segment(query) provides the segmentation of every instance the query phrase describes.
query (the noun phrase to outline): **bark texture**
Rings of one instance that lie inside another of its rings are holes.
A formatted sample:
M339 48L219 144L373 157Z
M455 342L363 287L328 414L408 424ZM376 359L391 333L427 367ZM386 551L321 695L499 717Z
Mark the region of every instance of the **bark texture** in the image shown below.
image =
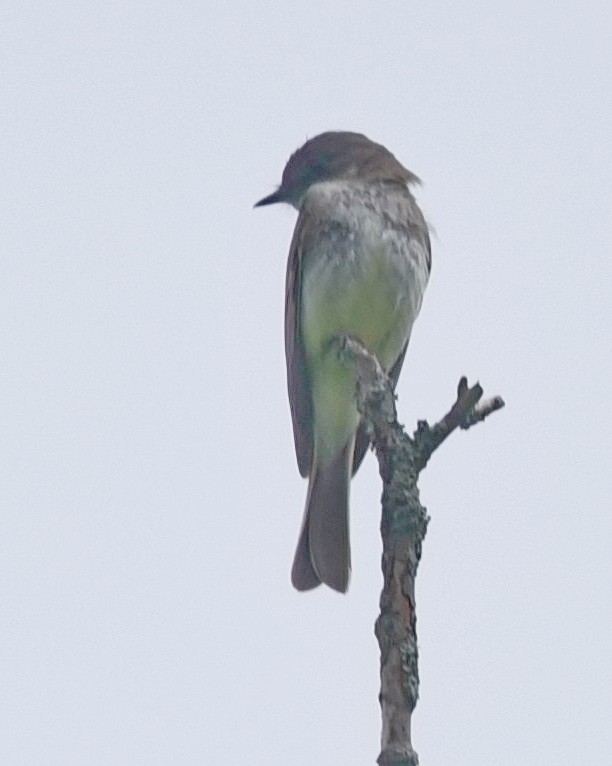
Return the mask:
M380 600L380 612L375 628L381 655L381 688L379 696L382 716L381 752L377 760L378 766L416 766L419 758L411 745L411 717L419 695L418 649L416 623L415 580L429 518L419 499L418 477L433 453L456 428L468 429L505 405L500 396L482 401L483 390L479 384L468 387L466 377L460 380L455 403L444 417L432 427L425 421L420 421L412 438L408 436L398 422L392 385L376 359L352 338L344 337L338 341L338 354L350 356L358 367L358 405L378 459L383 486L381 532L383 544L382 567L384 582Z

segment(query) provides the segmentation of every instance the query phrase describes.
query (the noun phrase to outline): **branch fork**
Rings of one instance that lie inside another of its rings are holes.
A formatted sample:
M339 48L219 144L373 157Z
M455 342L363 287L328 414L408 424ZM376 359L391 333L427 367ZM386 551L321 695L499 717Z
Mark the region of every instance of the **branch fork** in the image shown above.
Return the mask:
M411 744L411 717L419 694L418 649L416 628L415 579L429 519L426 510L420 503L417 480L433 453L457 428L468 429L504 406L504 400L498 396L483 400L483 390L479 383L469 387L465 376L459 381L456 400L447 414L432 426L422 419L412 437L408 436L397 422L396 399L391 382L374 355L370 354L358 341L348 336L337 338L336 347L340 360L349 359L357 365L357 405L364 419L378 460L383 486L381 532L383 544L382 567L384 583L380 599L380 612L375 628L381 654L381 689L379 697L382 715L381 752L376 762L381 766L418 766L418 757Z

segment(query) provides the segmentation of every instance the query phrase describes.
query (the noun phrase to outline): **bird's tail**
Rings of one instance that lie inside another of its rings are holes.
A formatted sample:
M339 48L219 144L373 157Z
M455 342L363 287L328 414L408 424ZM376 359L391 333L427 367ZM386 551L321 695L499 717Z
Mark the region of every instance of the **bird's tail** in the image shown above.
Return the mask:
M337 591L344 593L348 587L350 574L349 507L349 488L354 446L354 438L325 466L318 465L315 452L310 478L303 521L292 570L292 583L297 590L309 590L323 583Z

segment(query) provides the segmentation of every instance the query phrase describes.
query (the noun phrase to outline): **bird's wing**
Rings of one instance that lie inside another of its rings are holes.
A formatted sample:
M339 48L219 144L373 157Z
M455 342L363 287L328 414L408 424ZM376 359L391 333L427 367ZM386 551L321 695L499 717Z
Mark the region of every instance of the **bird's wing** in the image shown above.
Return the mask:
M292 418L296 455L300 474L304 477L308 476L311 468L313 451L312 401L310 383L301 335L300 320L300 304L302 256L304 237L308 222L309 214L303 211L299 215L289 252L286 281L285 320L285 344L288 392Z

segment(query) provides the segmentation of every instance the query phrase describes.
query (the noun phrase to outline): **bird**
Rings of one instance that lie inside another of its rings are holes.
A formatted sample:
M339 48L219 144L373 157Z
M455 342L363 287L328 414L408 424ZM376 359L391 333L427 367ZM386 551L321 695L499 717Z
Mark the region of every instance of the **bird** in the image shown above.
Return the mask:
M309 140L288 158L278 189L256 203L255 207L287 202L299 212L289 251L285 291L285 347L287 383L297 461L300 474L309 480L305 508L291 575L293 587L303 592L323 584L343 594L348 590L351 568L349 529L349 486L366 453L370 442L356 402L356 364L338 354L338 340L350 336L376 356L395 388L431 270L431 245L428 225L411 191L421 180L404 167L388 149L357 132L327 131Z

